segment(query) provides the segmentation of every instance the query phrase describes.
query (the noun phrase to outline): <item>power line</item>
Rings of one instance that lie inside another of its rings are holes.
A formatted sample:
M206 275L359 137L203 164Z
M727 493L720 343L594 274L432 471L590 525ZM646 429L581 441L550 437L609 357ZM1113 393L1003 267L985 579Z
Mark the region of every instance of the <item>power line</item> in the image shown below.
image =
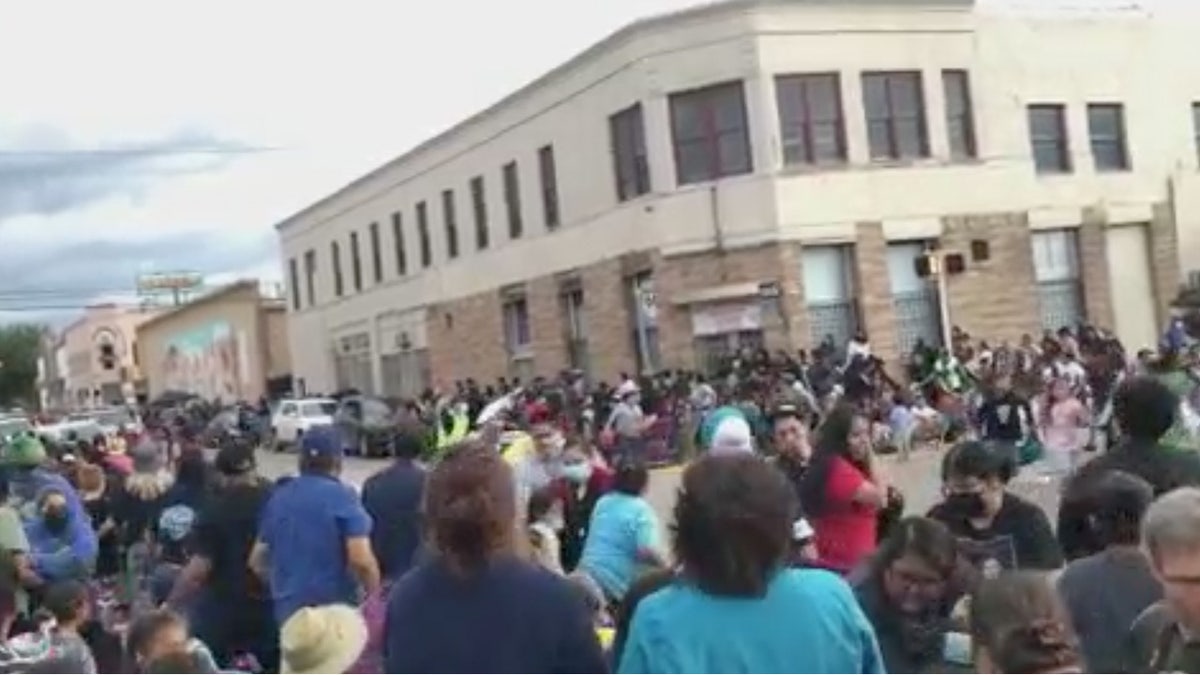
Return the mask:
M282 151L286 148L267 146L201 146L193 147L182 146L176 147L110 148L72 149L32 149L12 150L0 149L0 158L28 158L87 157L142 157L192 155L235 155L256 154Z

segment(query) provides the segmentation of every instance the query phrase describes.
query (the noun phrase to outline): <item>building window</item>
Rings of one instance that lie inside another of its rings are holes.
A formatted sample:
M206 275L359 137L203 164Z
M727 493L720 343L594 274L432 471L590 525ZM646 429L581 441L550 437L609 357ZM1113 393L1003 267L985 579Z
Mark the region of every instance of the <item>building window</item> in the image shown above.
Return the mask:
M418 235L421 261L422 268L429 268L432 264L432 249L428 224L428 210L426 201L420 201L416 207Z
M485 185L483 176L475 176L470 183L470 189L472 200L477 250L486 249L489 245L489 227Z
M812 165L846 162L846 149L843 110L840 92L840 78L836 73L824 74L807 74L779 76L776 81L776 91L784 165Z
M459 252L456 214L453 190L448 189L442 191L442 205L444 220L448 258L452 259L457 258Z
M892 160L924 158L930 156L921 75L918 71L868 72L862 75L862 82L870 151L872 160Z
M1066 110L1063 104L1037 104L1028 106L1028 121L1030 138L1036 171L1040 173L1070 173L1072 170L1069 141L1066 123Z
M917 269L917 260L926 254L935 242L924 240L888 241L886 252L888 274L895 320L896 342L900 354L911 354L918 346L933 347L942 346L942 327L939 296L936 284L929 278L920 276Z
M749 173L753 171L742 82L738 81L670 95L670 112L678 184L683 185L718 179L724 177Z
M374 283L378 284L383 281L383 268L380 238L379 224L376 222L370 225L369 230L373 275Z
M331 248L332 270L334 278L334 290L336 298L344 296L344 284L339 244L336 241L331 243Z
M623 202L648 193L651 187L642 108L640 102L609 117L610 143L614 161L615 181L618 200Z
M546 145L539 149L538 154L539 171L542 193L542 201L545 225L548 230L555 230L560 224L559 199L557 184L557 177L554 150L552 145Z
M506 346L510 355L516 357L526 354L529 350L531 342L530 322L527 301L523 296L506 300L503 305L503 314Z
M977 151L969 73L964 70L943 70L942 76L949 150L951 158L957 160L973 159L977 157Z
M1195 146L1198 159L1200 159L1200 102L1192 103L1193 132L1195 141Z
M1096 171L1103 172L1126 171L1130 169L1123 104L1088 104L1087 108L1090 144Z
M361 292L363 285L362 269L360 253L359 237L357 232L352 232L350 236L350 242L353 284L356 292Z
M301 307L300 285L299 278L299 266L296 258L293 257L288 260L291 303L293 311L298 311Z
M801 271L813 345L831 342L838 351L844 349L859 327L856 290L854 280L854 253L852 245L820 245L801 247Z
M502 170L503 186L510 239L521 238L523 227L520 192L518 165L515 160L505 165Z
M1076 230L1061 229L1035 232L1031 235L1032 252L1042 326L1045 330L1056 331L1063 327L1073 327L1083 322L1085 318L1079 260L1079 244Z
M569 365L586 373L590 372L587 335L585 320L584 290L576 285L568 288L563 288L560 292L562 317Z
M401 277L407 275L407 259L404 232L403 231L403 217L401 212L392 212L391 221L395 259L397 275Z
M307 302L310 307L315 305L316 297L316 288L317 258L315 250L310 249L305 252L304 259L304 264L306 280L306 290Z

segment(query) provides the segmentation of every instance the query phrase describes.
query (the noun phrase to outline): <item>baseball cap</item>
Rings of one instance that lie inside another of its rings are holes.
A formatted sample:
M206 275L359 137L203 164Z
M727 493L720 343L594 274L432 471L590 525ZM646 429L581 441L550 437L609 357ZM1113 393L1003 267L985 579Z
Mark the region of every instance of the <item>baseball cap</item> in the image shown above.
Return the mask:
M303 453L309 456L343 457L344 453L344 445L342 436L338 429L331 425L315 425L303 434L300 445Z

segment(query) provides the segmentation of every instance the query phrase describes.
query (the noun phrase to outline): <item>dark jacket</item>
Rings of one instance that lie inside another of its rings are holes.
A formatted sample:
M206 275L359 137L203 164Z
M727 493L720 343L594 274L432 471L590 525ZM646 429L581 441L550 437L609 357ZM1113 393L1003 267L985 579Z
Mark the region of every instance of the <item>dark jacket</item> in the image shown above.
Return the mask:
M1171 608L1164 600L1146 609L1134 622L1129 632L1126 648L1126 660L1123 671L1129 673L1200 672L1200 643L1187 641Z
M1118 470L1140 477L1149 483L1157 496L1182 486L1200 486L1200 455L1189 452L1173 452L1143 441L1130 441L1084 465L1068 482L1064 489L1058 516L1057 536L1065 557L1069 560L1093 554L1101 550L1102 546L1089 527L1089 516L1095 507L1092 501L1093 488L1097 480L1111 471Z

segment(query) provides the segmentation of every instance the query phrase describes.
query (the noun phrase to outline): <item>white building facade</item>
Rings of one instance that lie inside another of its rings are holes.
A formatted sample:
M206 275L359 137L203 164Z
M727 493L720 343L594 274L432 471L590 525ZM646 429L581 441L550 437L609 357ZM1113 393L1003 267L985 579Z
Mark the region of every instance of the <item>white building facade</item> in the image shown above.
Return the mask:
M526 377L576 366L610 382L620 371L700 367L740 346L795 350L864 330L885 357L899 356L920 340L936 342L945 331L937 291L915 273L913 260L931 247L958 256L966 268L946 281L948 320L978 337L998 341L1085 321L1113 328L1132 349L1152 342L1185 273L1200 268L1200 63L1190 58L1195 20L1130 11L1040 16L986 13L967 0L814 2L741 0L634 23L487 110L278 224L289 294L289 340L298 389L313 392L351 387L395 396L467 378Z

